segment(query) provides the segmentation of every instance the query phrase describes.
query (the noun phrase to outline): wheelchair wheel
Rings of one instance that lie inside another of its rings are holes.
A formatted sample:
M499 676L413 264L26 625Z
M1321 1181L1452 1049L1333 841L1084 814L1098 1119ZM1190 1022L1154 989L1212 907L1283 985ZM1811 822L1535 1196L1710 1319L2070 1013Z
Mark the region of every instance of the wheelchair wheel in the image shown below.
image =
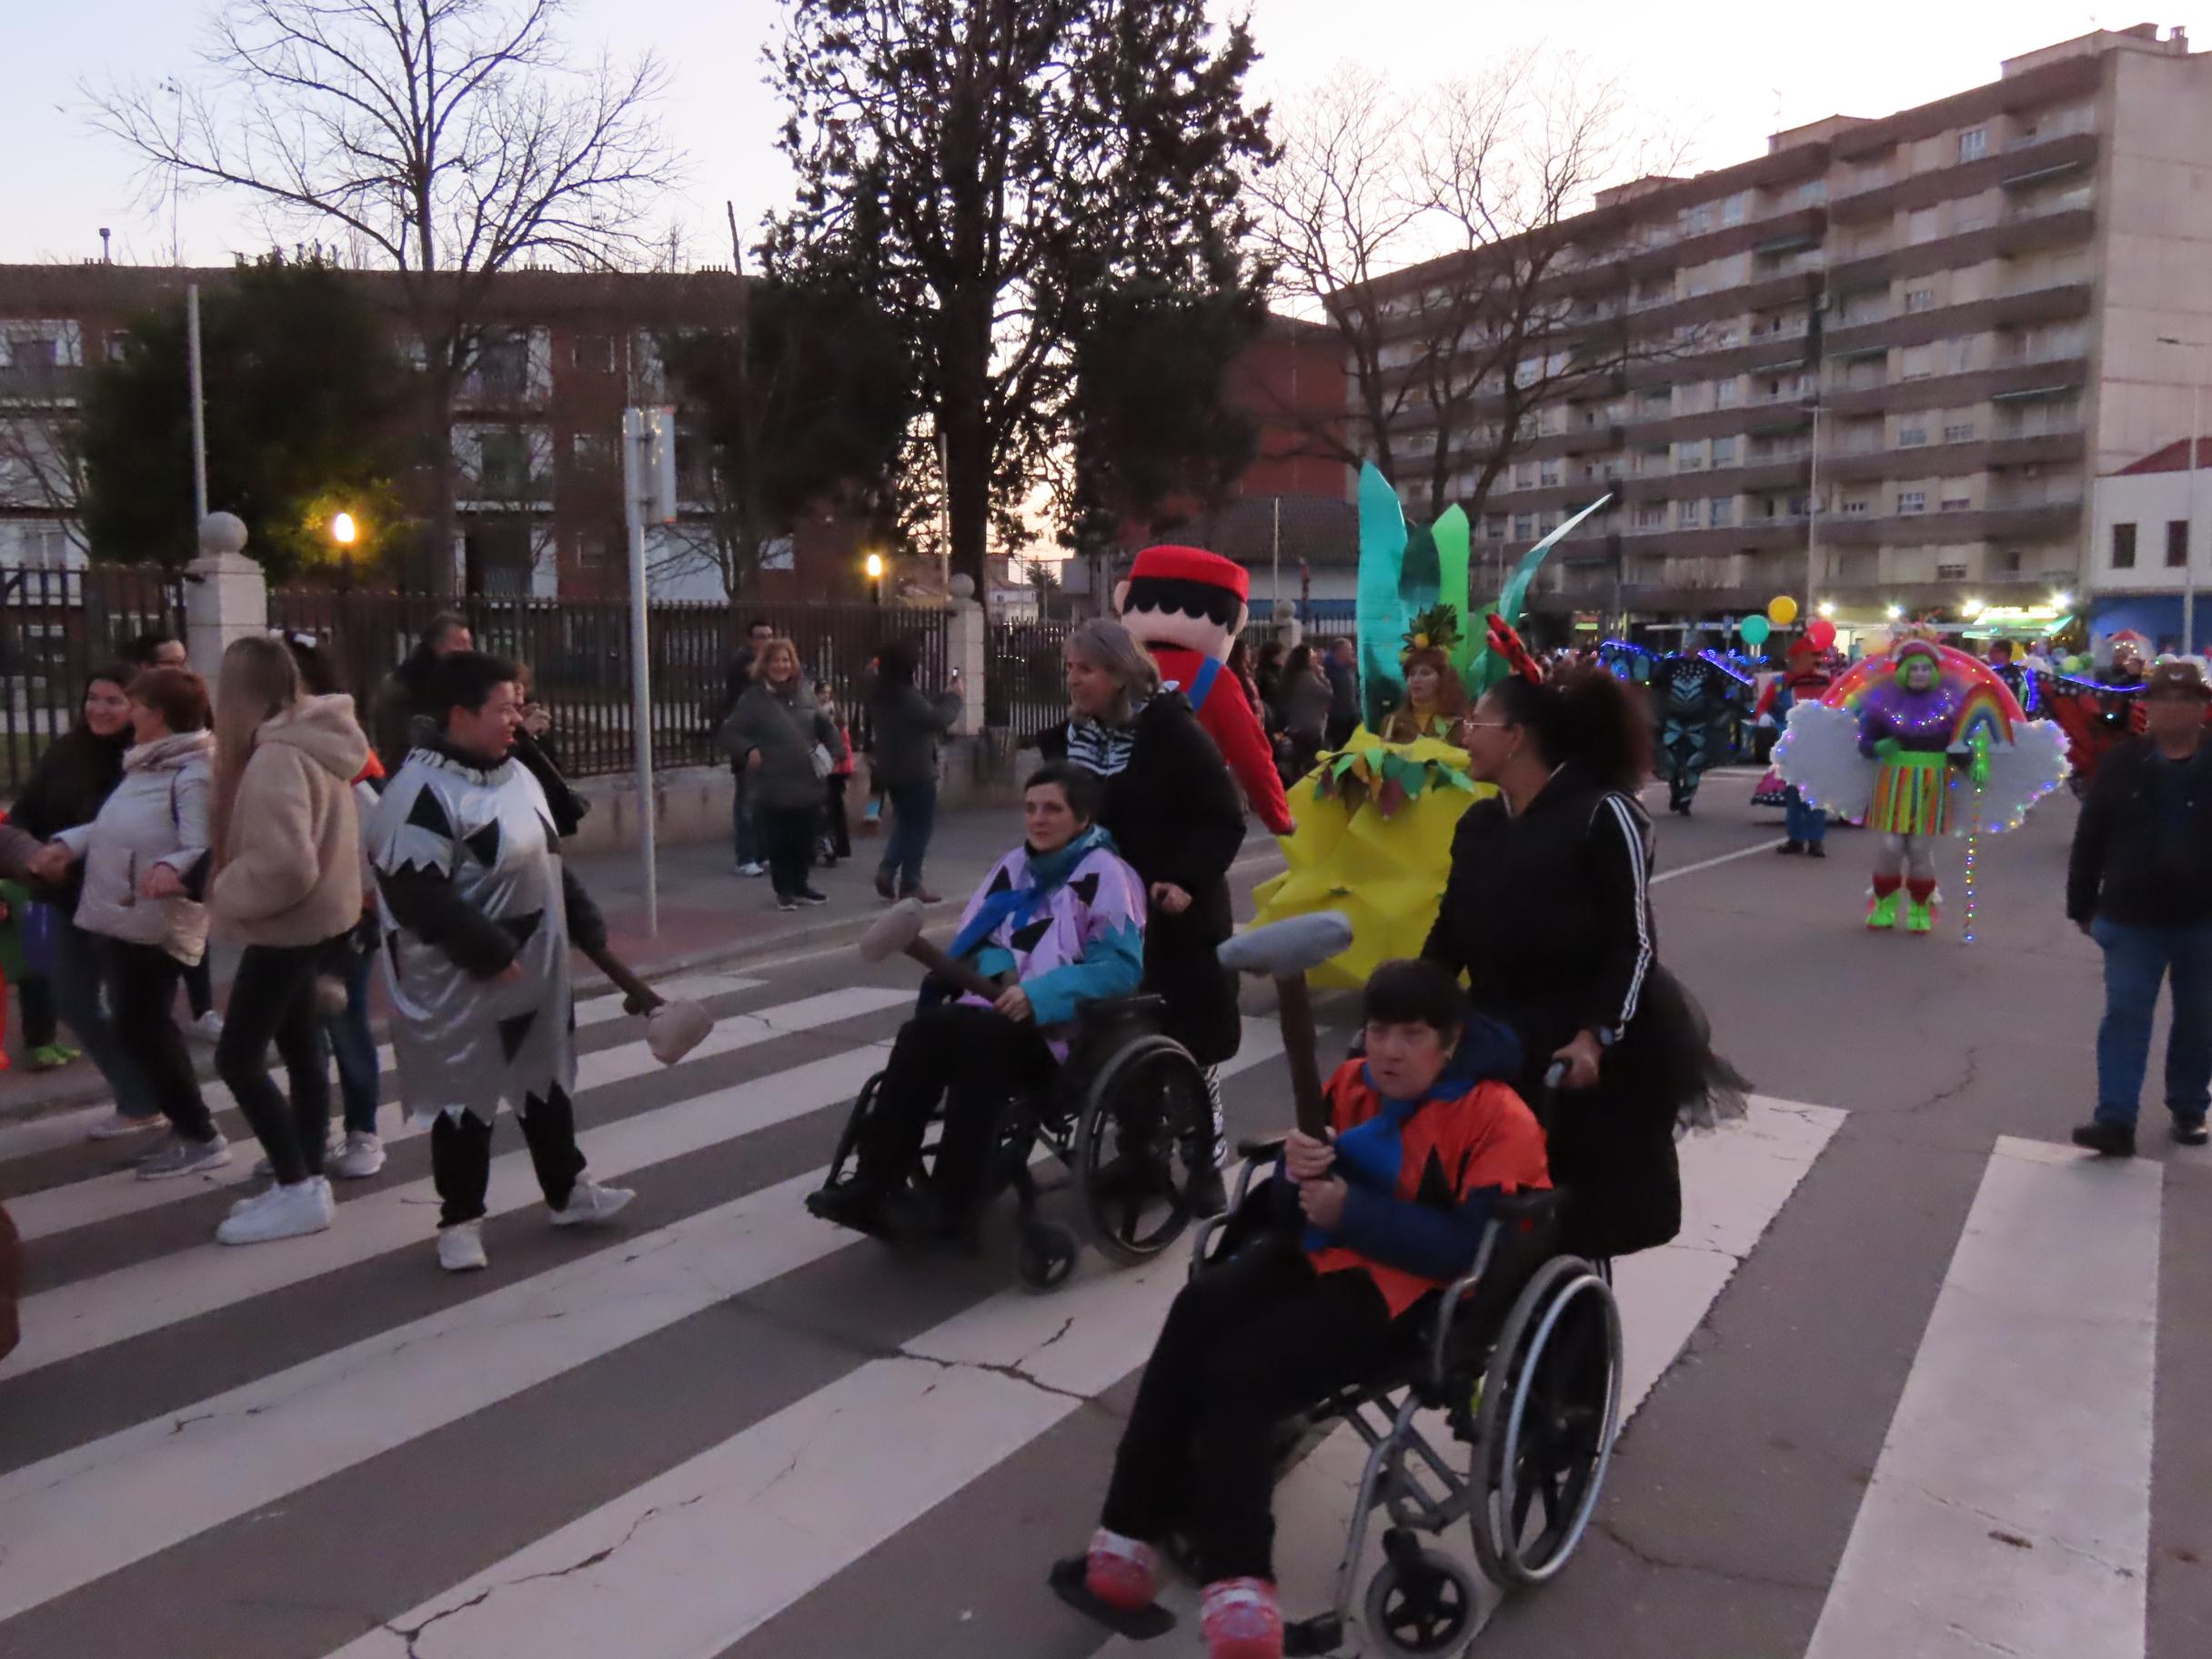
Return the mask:
M1413 1546L1409 1540L1406 1548L1390 1551L1370 1582L1364 1602L1364 1620L1370 1652L1406 1659L1459 1654L1470 1640L1477 1594L1473 1574L1447 1555Z
M1483 1499L1470 1514L1476 1553L1485 1574L1503 1587L1541 1584L1561 1571L1587 1528L1610 1461L1621 1400L1622 1334L1617 1302L1603 1276L1581 1258L1559 1257L1544 1262L1513 1304L1489 1358L1476 1426L1473 1478L1481 1483Z
M869 1077L860 1089L847 1120L830 1165L826 1184L836 1184L850 1173L849 1164L854 1158L862 1125L872 1112L883 1079L883 1073L878 1072Z
M1204 1139L1208 1108L1202 1075L1186 1051L1168 1037L1151 1033L1116 1052L1091 1081L1080 1116L1071 1150L1074 1177L1089 1236L1105 1257L1128 1266L1153 1259L1174 1242L1191 1218L1186 1194L1190 1172L1177 1167L1186 1147Z
M1044 1292L1055 1289L1071 1276L1081 1247L1073 1231L1054 1222L1031 1222L1023 1226L1017 1249L1016 1272L1022 1282L1034 1291Z

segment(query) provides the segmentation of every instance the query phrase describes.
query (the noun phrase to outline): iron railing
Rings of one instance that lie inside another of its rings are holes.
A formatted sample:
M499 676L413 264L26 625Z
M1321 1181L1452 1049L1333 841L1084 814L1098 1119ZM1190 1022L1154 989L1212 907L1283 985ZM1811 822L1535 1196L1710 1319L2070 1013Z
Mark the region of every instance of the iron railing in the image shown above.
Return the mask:
M566 770L578 777L627 771L634 762L628 601L524 597L473 597L447 601L423 596L285 588L270 593L271 626L311 637L335 655L348 687L365 704L436 615L449 608L468 619L478 648L524 664L553 719L552 736ZM896 637L913 643L920 655L924 687L943 685L948 664L947 613L940 610L860 604L729 604L670 601L649 607L655 766L711 765L725 759L716 736L729 703L729 666L751 621L760 618L795 642L809 678L830 683L858 748L869 739L864 672L879 647Z
M70 729L76 719L89 675L124 657L135 638L156 630L183 637L183 576L158 566L98 565L80 569L0 567L0 687L5 687L5 750L0 752L0 795L12 799L53 738Z

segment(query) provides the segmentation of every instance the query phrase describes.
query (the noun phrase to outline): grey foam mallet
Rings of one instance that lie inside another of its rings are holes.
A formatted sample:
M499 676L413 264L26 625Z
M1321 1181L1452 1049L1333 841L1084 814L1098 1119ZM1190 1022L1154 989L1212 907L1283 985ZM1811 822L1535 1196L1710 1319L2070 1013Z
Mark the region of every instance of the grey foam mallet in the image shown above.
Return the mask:
M894 954L905 954L960 990L995 1002L1003 989L967 963L958 960L922 935L926 918L920 900L909 898L895 904L867 929L859 943L860 955L869 962L880 962Z
M1231 970L1271 978L1277 987L1277 1012L1291 1074L1297 1123L1302 1132L1319 1140L1327 1132L1327 1113L1319 1071L1316 1031L1305 973L1352 946L1354 932L1349 918L1338 911L1322 911L1291 918L1237 934L1217 948L1217 960Z

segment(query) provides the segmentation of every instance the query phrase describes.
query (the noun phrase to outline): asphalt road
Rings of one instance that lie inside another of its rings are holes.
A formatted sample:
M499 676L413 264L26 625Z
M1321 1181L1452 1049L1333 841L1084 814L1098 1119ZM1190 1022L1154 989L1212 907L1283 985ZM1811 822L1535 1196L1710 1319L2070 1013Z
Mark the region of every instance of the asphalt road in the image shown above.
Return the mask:
M976 1257L900 1262L809 1219L799 1203L905 1009L911 973L833 948L693 980L722 1020L709 1051L662 1071L611 1009L587 1008L583 1143L597 1173L640 1193L608 1233L549 1230L511 1124L499 1125L488 1273L454 1280L435 1268L426 1142L396 1135L385 1173L345 1189L329 1234L238 1252L208 1242L245 1175L147 1189L116 1171L123 1154L71 1141L68 1119L0 1128L0 1190L31 1244L23 1349L0 1366L0 1659L158 1651L176 1659L871 1655L1076 1659L1124 1651L1049 1597L1042 1571L1088 1534L1120 1421L1181 1262L1114 1272L1087 1255L1072 1284L1044 1297L1015 1286L1002 1228ZM2054 800L2020 833L1984 843L1974 945L1960 942L1957 850L1946 851L1950 908L1934 938L1869 937L1859 924L1870 843L1839 830L1825 864L1777 858L1745 779L1720 777L1661 831L1660 945L1761 1095L1747 1123L1684 1143L1688 1222L1678 1243L1620 1264L1632 1415L1592 1535L1561 1580L1484 1613L1475 1654L1636 1659L1887 1659L1893 1655L2196 1659L2212 1649L2212 1451L2190 1413L2212 1344L2198 1311L2212 1276L2212 1161L2149 1135L2135 1165L2096 1165L2062 1146L2090 1101L2097 960L2057 910L2071 804ZM1322 1601L1356 1460L1331 1440L1291 1474L1279 1496L1279 1567L1294 1613ZM1288 1089L1272 1027L1255 1017L1227 1093L1237 1131L1280 1124ZM1196 1652L1191 1619L1153 1652Z

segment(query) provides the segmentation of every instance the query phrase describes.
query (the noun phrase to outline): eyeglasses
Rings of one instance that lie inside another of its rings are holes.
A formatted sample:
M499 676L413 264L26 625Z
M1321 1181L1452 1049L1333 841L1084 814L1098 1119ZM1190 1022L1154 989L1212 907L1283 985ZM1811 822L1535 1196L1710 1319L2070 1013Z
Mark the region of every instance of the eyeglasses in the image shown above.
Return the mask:
M1513 723L1501 720L1483 721L1468 719L1461 722L1463 728L1472 729L1513 729Z

